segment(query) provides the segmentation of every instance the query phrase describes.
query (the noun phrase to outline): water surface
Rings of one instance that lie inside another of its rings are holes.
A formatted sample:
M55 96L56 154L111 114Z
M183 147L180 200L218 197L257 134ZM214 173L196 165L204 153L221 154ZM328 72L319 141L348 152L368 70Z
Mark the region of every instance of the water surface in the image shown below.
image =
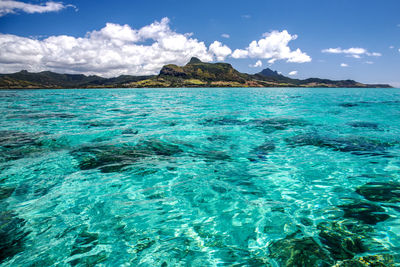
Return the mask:
M202 89L23 90L19 91L0 91L0 265L5 266L216 266L285 266L295 263L305 266L330 266L343 261L355 261L361 257L388 263L400 262L400 93L399 89L350 89L206 88Z

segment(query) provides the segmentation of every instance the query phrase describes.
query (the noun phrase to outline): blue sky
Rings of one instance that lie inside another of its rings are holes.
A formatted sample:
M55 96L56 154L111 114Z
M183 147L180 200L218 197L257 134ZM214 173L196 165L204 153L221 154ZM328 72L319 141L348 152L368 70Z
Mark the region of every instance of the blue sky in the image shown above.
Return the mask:
M352 79L368 83L390 83L400 87L400 0L375 1L369 0L353 0L317 1L313 0L271 1L230 1L220 0L186 1L174 0L152 1L128 1L116 0L78 1L66 0L62 2L34 1L0 1L0 72L13 72L23 68L31 71L50 70L60 72L94 74L105 76L113 76L121 74L145 74L156 73L161 65L167 63L183 64L192 56L198 56L206 61L222 61L230 63L241 72L256 73L267 67L297 78L317 77L335 79Z

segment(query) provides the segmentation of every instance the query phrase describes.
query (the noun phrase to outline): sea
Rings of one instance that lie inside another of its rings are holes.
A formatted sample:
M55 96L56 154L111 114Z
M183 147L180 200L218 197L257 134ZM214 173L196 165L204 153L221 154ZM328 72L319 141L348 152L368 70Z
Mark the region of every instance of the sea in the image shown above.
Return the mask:
M151 89L105 89L1 90L0 96L0 266L316 266L367 266L371 263L380 264L375 266L400 266L400 89L346 88L155 88Z

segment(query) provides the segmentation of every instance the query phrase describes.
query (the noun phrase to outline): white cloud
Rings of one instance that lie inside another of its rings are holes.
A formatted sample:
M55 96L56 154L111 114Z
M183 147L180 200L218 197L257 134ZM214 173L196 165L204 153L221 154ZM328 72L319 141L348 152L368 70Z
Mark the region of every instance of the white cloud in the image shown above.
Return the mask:
M230 35L225 33L221 35L221 37L226 38L230 38Z
M248 57L249 54L247 50L240 49L236 49L232 54L232 57L237 59L241 58L245 58Z
M63 3L59 2L53 2L51 1L47 2L43 5L31 4L18 1L14 1L0 0L0 17L10 13L16 13L17 11L21 11L32 14L33 13L37 13L54 12L59 11L67 7L72 7L76 8L75 6L71 5L64 5Z
M340 66L343 67L348 67L348 64L344 63L341 63Z
M392 46L389 46L389 49L394 49L394 46L390 45Z
M163 65L171 63L181 65L186 63L194 56L207 63L215 59L220 60L231 54L230 48L217 41L212 43L209 48L203 42L191 37L191 34L180 34L170 29L168 17L138 29L134 29L127 25L122 25L107 23L105 27L97 31L88 32L84 37L76 37L64 35L50 37L40 40L32 38L0 33L0 73L8 73L25 69L29 71L38 71L49 70L64 73L78 73L100 75L106 77L117 76L123 74L141 75L156 74Z
M245 19L250 19L251 17L251 15L247 14L241 15L241 17Z
M298 71L292 71L288 73L288 75L293 76L298 74Z
M277 60L286 60L287 62L291 62L302 63L311 61L311 57L304 53L299 49L292 51L288 44L291 41L297 39L297 35L291 35L285 30L281 32L277 31L273 31L268 33L263 34L264 38L257 41L252 41L246 49L237 49L233 52L232 57L235 58L252 58L269 59L268 63L273 63Z
M381 53L373 52L371 53L367 53L368 56L372 56L379 57L383 55Z
M374 63L375 62L369 61L364 62L367 64L371 64L370 65Z
M357 58L357 59L361 58L362 55L373 56L377 57L383 55L380 53L374 52L370 53L367 49L358 47L354 47L346 49L343 49L339 47L337 48L332 48L324 49L323 48L322 53L339 54L344 54L349 57Z
M229 55L232 53L232 50L227 46L218 41L215 41L210 45L209 50L213 55L215 55L217 60L222 61Z
M262 62L263 61L259 60L253 65L249 65L249 67L254 67L254 68L258 67L262 67Z

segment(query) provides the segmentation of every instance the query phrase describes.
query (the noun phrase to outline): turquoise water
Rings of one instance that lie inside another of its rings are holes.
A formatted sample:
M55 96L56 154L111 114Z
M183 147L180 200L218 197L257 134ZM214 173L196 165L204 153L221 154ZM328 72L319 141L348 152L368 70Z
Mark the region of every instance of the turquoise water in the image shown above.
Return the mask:
M0 266L198 266L331 266L336 263L354 261L360 258L376 259L394 264L400 262L400 92L396 89L280 89L213 88L209 89L148 89L0 91Z

